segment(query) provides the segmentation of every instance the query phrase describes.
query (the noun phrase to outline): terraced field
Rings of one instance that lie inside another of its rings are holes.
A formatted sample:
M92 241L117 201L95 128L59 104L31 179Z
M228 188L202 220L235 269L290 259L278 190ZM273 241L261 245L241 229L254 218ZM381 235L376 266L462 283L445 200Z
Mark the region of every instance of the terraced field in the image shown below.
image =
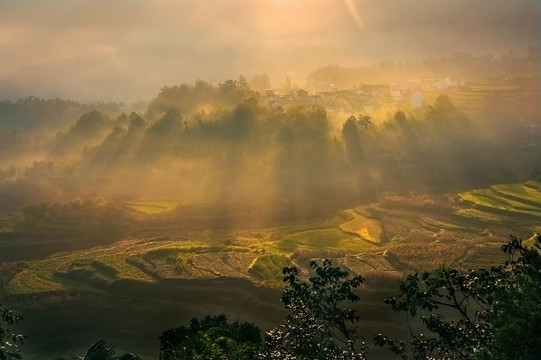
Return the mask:
M381 232L381 227L379 223L376 219L372 219L362 215L360 213L353 210L346 210L348 215L352 216L352 220L342 224L339 226L342 231L359 236L361 239L369 241L375 244L379 244L381 239L380 240Z
M224 277L248 279L256 284L276 286L281 280L281 269L290 264L293 253L306 250L335 249L345 249L353 254L368 246L363 241L352 235L345 234L337 228L303 230L279 237L277 233L288 233L287 229L268 229L263 231L272 234L276 240L259 240L261 236L250 238L250 234L241 234L238 245L235 240L211 244L216 240L207 238L190 240L178 239L169 240L151 239L128 239L118 243L81 252L76 252L54 255L30 267L17 275L9 285L10 294L49 293L64 291L105 291L120 284L154 284L164 280L179 279L208 279Z
M443 264L463 267L488 266L503 260L499 249L510 233L527 238L541 231L541 182L531 181L520 184L503 184L484 189L476 189L443 199L424 201L404 197L360 208L344 210L332 218L305 224L255 230L232 230L224 232L195 232L190 239L153 238L149 239L126 239L109 246L98 247L89 250L57 254L36 263L18 274L10 283L8 289L11 296L68 292L103 292L134 286L150 286L171 280L234 278L247 280L257 285L279 287L281 283L281 270L292 263L307 272L307 266L310 259L330 258L355 273L382 273L397 276L413 271L421 271L437 267Z
M149 238L128 238L110 245L79 251L59 253L34 263L15 276L6 290L8 301L16 302L27 318L32 320L23 331L38 342L24 344L30 359L48 352L51 341L61 342L64 349L67 341L75 336L77 344L86 344L104 336L126 349L135 350L146 359L156 358L156 337L163 329L187 323L194 316L225 313L231 318L255 322L267 330L283 317L283 307L279 300L283 266L294 265L307 277L309 260L328 258L351 273L363 275L366 280L359 309L365 321L367 337L387 326L394 329L397 320L383 306L382 299L395 294L397 281L408 273L431 269L444 265L466 268L485 267L502 263L506 258L499 249L511 233L526 239L541 231L541 182L530 181L525 183L495 185L491 187L438 197L427 195L390 196L374 204L341 211L331 218L261 229L213 229L184 232L183 236L166 235ZM167 213L146 213L138 210L137 215L159 219ZM137 345L125 340L136 338ZM83 326L72 331L73 326Z
M461 108L467 110L477 110L486 104L487 100L495 96L502 96L508 99L533 99L538 98L541 93L541 81L536 78L517 78L515 79L507 79L503 80L497 79L491 80L487 79L483 80L466 81L466 86L453 91L448 94L453 102Z
M459 194L460 198L464 201L472 203L476 209L482 212L500 212L537 217L541 216L541 197L540 184L537 182L527 182L523 184L516 184L494 185L487 189L481 189Z
M159 214L171 211L175 209L179 203L178 201L159 199L136 199L138 200L128 201L124 202L123 205L128 208L145 214Z

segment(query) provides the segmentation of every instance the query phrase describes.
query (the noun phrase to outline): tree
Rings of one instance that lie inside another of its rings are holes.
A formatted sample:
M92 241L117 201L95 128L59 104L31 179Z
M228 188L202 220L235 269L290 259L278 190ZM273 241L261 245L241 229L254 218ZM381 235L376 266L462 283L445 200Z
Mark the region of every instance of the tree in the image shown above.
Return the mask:
M488 319L491 325L493 333L493 340L486 348L481 351L480 359L526 359L531 360L541 358L541 238L541 234L535 234L533 247L523 245L522 240L512 236L510 242L501 248L509 256L503 268L506 272L501 277L500 282L496 288L495 300L493 308Z
M80 357L73 356L72 358L75 360L141 360L141 358L134 354L130 353L125 354L121 356L115 356L115 348L106 344L108 343L104 340L100 340L92 345L88 350L84 356ZM65 360L62 358L57 358L57 360Z
M156 135L160 135L164 136L174 134L178 132L181 128L181 123L182 117L178 111L173 108L167 110L164 116L155 122L148 130L150 134Z
M15 333L7 327L17 323L24 318L18 315L17 315L10 310L3 307L0 302L0 360L5 360L22 359L19 348L19 344L22 344L25 337L24 335Z
M250 93L249 85L244 77L240 76L238 80L227 80L223 83L218 84L218 91L219 101L228 105L235 105L241 103L245 99L249 97Z
M364 155L361 137L362 132L367 130L373 127L373 123L370 116L361 114L356 117L352 115L344 122L342 129L342 135L344 139L347 153L351 162L355 165L364 159Z
M349 159L352 164L357 164L364 159L359 128L359 124L355 116L350 116L343 125L342 130L342 135L344 139L347 154Z
M310 265L315 274L308 282L301 281L298 269L294 267L286 267L283 271L284 277L287 287L283 290L282 301L289 312L284 324L268 332L264 350L261 359L311 359L363 359L364 343L357 344L358 339L356 329L351 325L360 320L355 310L345 306L360 299L353 291L361 285L364 280L362 276L350 277L348 272L332 266L331 260L326 259L321 266L313 260Z
M455 122L462 126L468 121L467 116L461 111L457 108L451 100L448 95L439 95L436 99L434 105L429 106L425 114L425 119L434 122L449 125L455 123Z
M365 115L361 114L357 117L357 124L363 129L367 129L371 128L374 124L369 115Z
M396 311L408 312L410 316L415 317L419 314L429 334L413 334L406 342L392 340L380 334L375 337L376 345L387 347L394 353L404 359L455 359L539 359L541 355L541 259L540 249L541 235L535 234L533 247L526 247L521 240L512 235L509 242L502 246L502 251L508 255L508 260L502 265L493 267L489 270L482 269L463 272L457 269L441 268L432 273L416 274L408 276L400 285L400 292L396 297L385 300Z
M262 342L259 328L252 324L245 322L241 323L237 322L228 323L226 316L222 314L217 316L207 316L201 320L193 318L190 323L189 327L182 326L164 331L160 337L160 360L192 359L211 360L217 359L240 360L248 360L256 358Z

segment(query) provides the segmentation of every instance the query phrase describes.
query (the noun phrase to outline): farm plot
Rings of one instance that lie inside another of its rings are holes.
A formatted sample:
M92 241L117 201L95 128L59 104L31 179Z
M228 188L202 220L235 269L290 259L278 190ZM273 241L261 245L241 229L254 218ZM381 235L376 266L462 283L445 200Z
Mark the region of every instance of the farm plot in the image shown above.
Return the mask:
M507 98L524 98L533 94L538 96L540 94L541 84L539 79L536 78L525 79L491 80L480 80L468 81L466 86L448 93L452 101L460 108L471 110L476 110L485 105L487 97L498 95L503 95Z
M541 209L541 183L532 181L521 184L502 184L491 186L490 189L495 193L501 196L532 206L532 207Z
M532 182L524 184L508 184L496 185L486 189L478 189L458 194L460 199L473 205L478 209L485 211L496 211L500 213L508 213L508 215L527 215L541 217L541 193L536 186L537 183Z
M385 254L386 259L395 269L403 271L420 271L433 270L443 265L452 266L456 265L460 259L464 258L467 253L467 246L461 243L456 242L452 243L440 243L435 242L431 243L406 243L390 247Z
M364 275L368 273L376 271L376 272L395 271L395 269L391 263L387 260L384 252L379 252L377 253L369 253L357 255L349 255L345 257L344 264L349 269L358 274Z
M281 284L282 276L282 269L287 266L291 266L291 260L289 256L278 254L268 254L257 257L250 265L248 269L249 274L254 277L258 279L262 280L271 285Z
M501 243L487 243L482 244L478 244L469 248L466 256L460 261L460 265L465 269L474 268L483 268L488 269L492 266L498 265L504 263L507 259L505 254L501 250Z
M369 241L375 244L379 244L382 230L379 221L375 219L366 217L362 215L358 212L350 209L351 210L346 210L347 214L353 217L353 219L347 222L340 225L339 228L346 233L355 235L361 238L361 239Z
M180 202L170 200L158 199L137 199L139 200L127 201L122 204L129 209L146 214L158 214L171 211L175 209Z
M257 254L250 252L242 251L226 251L222 252L216 252L194 255L191 265L201 270L210 272L219 277L246 278L251 278L248 274L249 267L257 258Z
M162 238L144 239L127 239L108 246L97 247L84 251L58 254L37 262L15 276L8 286L8 293L13 295L37 293L80 291L102 292L121 288L119 284L150 285L173 279L215 279L220 277L247 279L258 285L280 287L283 267L294 265L303 273L308 273L309 260L329 258L337 265L344 265L361 275L402 274L411 271L426 271L442 265L473 267L499 262L500 246L507 240L509 224L516 224L520 220L520 232L538 231L541 217L541 182L528 182L521 184L504 184L457 194L463 202L429 208L411 206L406 208L386 205L382 203L341 211L333 218L255 230L203 230L190 233L191 240Z
M362 251L360 250L372 247L369 243L363 241L357 237L344 233L336 228L331 228L329 229L307 230L283 238L279 241L274 243L275 251L280 252L291 253L300 248L327 249L340 249L352 251Z

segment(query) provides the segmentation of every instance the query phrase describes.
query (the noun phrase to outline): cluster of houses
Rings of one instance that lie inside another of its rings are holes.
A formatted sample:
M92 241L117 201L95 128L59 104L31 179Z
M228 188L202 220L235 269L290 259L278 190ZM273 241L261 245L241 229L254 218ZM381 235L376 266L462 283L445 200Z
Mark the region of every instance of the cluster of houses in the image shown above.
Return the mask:
M327 82L319 84L313 94L303 89L293 90L286 94L278 94L274 89L268 89L265 94L267 105L272 108L287 108L294 105L308 105L323 106L329 110L359 110L368 115L378 106L385 104L395 105L401 103L407 103L414 109L424 106L424 93L430 91L457 89L466 85L463 81L452 80L448 78L435 80L419 79L412 79L406 82L387 85L362 85L350 90L338 90L333 83Z

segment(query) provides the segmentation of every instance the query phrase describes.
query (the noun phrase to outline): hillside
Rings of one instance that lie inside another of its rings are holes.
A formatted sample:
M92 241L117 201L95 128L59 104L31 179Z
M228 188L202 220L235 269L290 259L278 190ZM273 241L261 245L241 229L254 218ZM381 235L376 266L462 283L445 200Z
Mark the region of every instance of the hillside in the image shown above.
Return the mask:
M49 354L50 342L69 341L62 347L68 351L70 346L89 342L98 337L107 337L123 348L135 351L149 359L154 358L157 350L153 337L164 329L186 323L193 316L226 313L232 318L257 323L263 330L275 326L284 313L279 298L282 267L296 265L306 274L309 259L328 258L353 274L361 274L367 278L358 307L363 319L363 334L370 336L383 329L389 333L402 333L395 316L384 307L381 299L395 292L398 279L411 272L433 269L443 264L463 268L486 267L504 260L500 248L511 233L527 238L541 230L541 182L529 181L524 183L494 185L489 188L472 190L449 196L412 195L408 196L388 195L377 203L344 210L329 218L266 228L233 230L221 228L184 232L182 237L157 236L144 238L129 237L115 243L84 250L59 253L34 263L16 275L8 286L8 299L24 312L31 322L23 325L29 335L36 340L24 348L31 354ZM126 203L142 217L165 218L175 211L167 207L168 202L146 199ZM74 326L73 319L85 323L84 328L69 330ZM155 210L162 204L162 213Z
M541 182L530 181L519 184L505 184L459 193L456 197L411 195L407 196L388 196L378 203L342 211L329 219L262 229L238 230L213 229L193 232L189 237L171 238L166 236L149 238L126 238L113 244L85 250L56 254L37 262L16 276L7 288L12 296L46 293L118 290L139 286L151 286L170 280L232 278L246 279L258 286L280 287L281 269L290 263L304 269L311 258L332 258L353 272L363 274L375 272L379 276L400 276L411 271L429 270L442 264L468 267L478 265L489 265L498 260L500 246L509 233L521 233L525 237L538 230L541 217Z

